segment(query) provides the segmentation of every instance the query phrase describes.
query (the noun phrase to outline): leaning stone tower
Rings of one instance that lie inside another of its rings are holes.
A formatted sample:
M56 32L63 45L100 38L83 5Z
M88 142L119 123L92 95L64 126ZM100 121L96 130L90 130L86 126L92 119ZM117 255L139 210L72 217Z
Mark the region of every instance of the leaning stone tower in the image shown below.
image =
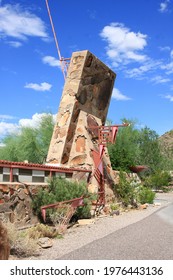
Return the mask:
M91 150L98 150L98 130L97 126L104 125L106 118L110 101L115 78L116 74L90 52L86 50L86 51L73 52L71 59L61 99L56 122L53 133L47 157L47 163L61 165L69 167L77 167L91 169L94 165Z

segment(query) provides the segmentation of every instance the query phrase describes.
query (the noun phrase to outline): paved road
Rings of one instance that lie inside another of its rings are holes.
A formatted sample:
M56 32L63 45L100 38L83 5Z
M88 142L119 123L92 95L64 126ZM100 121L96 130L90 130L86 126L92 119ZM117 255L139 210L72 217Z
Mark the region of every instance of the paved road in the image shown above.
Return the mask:
M166 259L173 260L173 202L166 207L161 209L143 220L116 231L110 234L105 237L92 242L68 254L64 255L59 259L78 260L76 259L85 260L104 260L108 259L131 260L140 260L144 259L159 260L164 260Z

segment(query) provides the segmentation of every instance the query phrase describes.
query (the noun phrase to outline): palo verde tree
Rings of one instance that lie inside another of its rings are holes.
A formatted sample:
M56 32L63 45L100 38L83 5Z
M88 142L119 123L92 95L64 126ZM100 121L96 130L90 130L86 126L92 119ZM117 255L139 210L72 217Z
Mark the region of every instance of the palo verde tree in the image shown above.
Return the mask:
M6 136L3 140L3 145L0 149L0 159L8 160L13 161L22 161L27 160L33 163L43 163L46 157L48 150L54 126L53 115L49 114L43 114L40 122L37 128L31 127L22 127L20 132Z

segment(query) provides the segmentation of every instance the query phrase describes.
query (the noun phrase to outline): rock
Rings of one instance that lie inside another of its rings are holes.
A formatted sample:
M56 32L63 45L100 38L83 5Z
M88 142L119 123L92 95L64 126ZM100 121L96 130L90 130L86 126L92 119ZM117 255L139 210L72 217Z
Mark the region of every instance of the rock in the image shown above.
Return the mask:
M26 197L24 189L20 189L19 194L18 192L18 196L20 200L24 200Z
M11 210L11 203L4 203L0 204L0 212L10 212Z
M88 187L88 191L91 193L97 193L98 191L98 186L93 184L89 184Z
M139 206L139 208L140 210L147 209L148 205L147 204L143 204Z
M53 246L53 242L50 238L46 237L42 237L44 238L39 238L38 243L38 245L42 248L47 249L45 248L49 248Z
M78 220L78 225L80 226L94 224L95 222L95 220L93 219L82 219Z
M110 212L110 206L109 205L105 205L104 209L103 207L103 211L107 216Z
M154 202L153 207L157 206L161 206L161 203L155 203Z
M87 158L86 154L82 154L84 155L79 155L74 157L71 161L70 163L72 167L73 165L74 167L77 166L82 165L86 162L86 158Z
M76 152L84 153L86 150L86 140L84 136L78 136L78 138L76 140Z
M118 215L116 216L120 215L120 211L119 210L115 210L111 212L110 215L113 216L114 215Z
M0 260L8 260L10 252L10 248L9 241L7 235L7 231L3 224L2 224L0 220Z

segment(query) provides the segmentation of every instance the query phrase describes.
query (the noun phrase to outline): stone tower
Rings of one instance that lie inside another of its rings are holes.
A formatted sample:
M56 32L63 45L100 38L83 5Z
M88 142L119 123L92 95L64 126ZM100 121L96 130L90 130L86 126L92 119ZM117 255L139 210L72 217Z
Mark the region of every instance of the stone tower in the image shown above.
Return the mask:
M98 131L97 126L104 125L106 118L110 101L115 78L116 77L115 73L111 70L96 57L93 54L86 50L86 51L73 52L66 79L54 129L47 157L47 163L56 164L60 166L75 167L90 169L94 166L91 150L93 149L98 150L98 144L97 140L98 136Z

